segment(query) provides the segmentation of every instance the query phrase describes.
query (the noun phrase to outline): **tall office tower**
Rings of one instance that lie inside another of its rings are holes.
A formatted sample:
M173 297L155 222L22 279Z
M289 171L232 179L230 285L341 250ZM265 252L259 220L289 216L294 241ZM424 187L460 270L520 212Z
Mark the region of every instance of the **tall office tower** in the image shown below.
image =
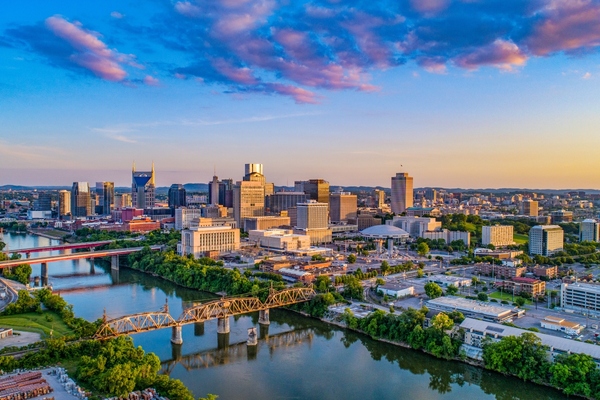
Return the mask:
M220 183L217 176L215 175L212 180L212 181L208 183L208 202L209 204L214 206L215 205L223 204L224 203L220 203Z
M252 181L261 182L264 186L265 182L265 177L263 173L263 164L245 164L245 174L243 178L244 181Z
M495 225L491 226L482 226L482 245L487 245L491 244L497 247L512 245L514 244L513 234L514 230L514 227L510 225L502 226L504 225Z
M179 184L174 184L169 188L168 195L168 205L172 210L172 214L174 217L174 210L180 207L184 207L187 205L186 198L186 190L183 185Z
M550 256L558 252L563 251L564 233L561 227L557 225L538 225L531 228L529 232L529 253L532 255Z
M393 213L398 214L405 212L406 208L413 206L413 178L406 173L397 173L396 176L391 178L391 209Z
M559 210L557 211L552 211L551 214L551 223L554 224L573 222L573 211Z
M131 194L129 193L122 193L120 194L115 194L115 209L120 209L125 208L132 207L132 201Z
M587 241L596 242L600 242L600 223L593 219L586 219L580 223L579 232L579 238L580 242Z
M330 200L329 204L330 208L330 214L331 222L337 222L348 221L348 219L356 219L357 215L357 196L347 192L330 193Z
M132 206L139 209L152 208L155 204L155 174L154 163L152 163L152 171L135 171L135 164L133 164L132 173L132 190L131 194L132 198Z
M303 203L308 200L308 196L303 192L278 192L271 195L266 196L266 206L271 214L279 214L283 211L286 211L291 208L296 206L299 203Z
M37 200L34 201L34 210L37 211L50 211L51 209L51 194L49 193L39 193L38 196Z
M71 212L71 194L69 191L65 190L61 190L58 194L58 211L59 217L65 216L70 214Z
M91 215L91 194L89 184L86 182L74 182L72 187L71 194L71 213L73 217L85 217Z
M382 190L375 189L373 193L374 203L374 207L379 209L384 208L385 204L385 192Z
M329 182L322 179L311 179L307 181L295 181L295 191L301 191L305 193L309 196L309 199L314 200L320 203L324 203L328 204L329 202L330 187Z
M522 215L531 216L538 216L539 212L538 201L530 200L526 200L521 203L521 213Z
M328 226L328 219L329 207L327 203L320 203L314 200L308 200L307 202L298 204L296 209L297 217L295 233L304 234L310 237L311 244L329 243L332 239L332 231Z
M244 226L242 220L246 217L264 216L265 206L264 186L262 182L258 181L238 181L233 188L233 215L238 227Z
M96 213L102 215L109 215L115 207L114 182L96 182Z
M223 179L219 184L219 190L218 195L219 197L218 204L229 208L233 208L233 179Z
M433 202L434 203L436 202L438 198L438 194L436 190L432 188L427 188L426 190L425 188L424 196L426 200L429 200Z

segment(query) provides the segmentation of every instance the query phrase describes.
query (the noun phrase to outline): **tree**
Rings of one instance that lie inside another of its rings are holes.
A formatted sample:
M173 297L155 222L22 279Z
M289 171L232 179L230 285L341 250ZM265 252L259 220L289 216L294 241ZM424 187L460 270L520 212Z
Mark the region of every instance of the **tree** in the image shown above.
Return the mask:
M480 294L479 292L477 296L478 300L483 301L488 301L488 295L485 293L481 292Z
M390 269L390 266L388 262L387 261L383 261L380 268L381 270L382 275L386 276Z
M527 332L518 337L514 336L508 336L504 337L498 342L489 342L483 345L483 358L485 367L506 374L512 374L524 380L536 380L543 379L546 375L549 365L547 358L547 353L539 338L535 334Z
M353 254L349 254L347 258L348 263L352 264L356 262L356 255Z
M7 244L2 241L0 241L0 251L3 251L6 246L6 245Z
M517 300L516 298L515 302L519 307L523 307L525 304L526 300L522 297L517 297Z
M424 272L422 268L419 268L417 271L417 278L422 278L424 276Z
M446 331L452 329L454 325L454 321L445 313L441 312L433 317L431 322L433 327L438 330L442 331Z
M429 252L430 251L429 247L426 242L420 242L417 247L417 251L418 255L422 256L422 257L426 256Z
M426 284L425 283L424 288L427 296L432 299L443 296L443 291L439 285L433 282L430 282Z
M446 292L447 295L454 295L458 292L458 288L456 286L452 285L451 285L447 287Z

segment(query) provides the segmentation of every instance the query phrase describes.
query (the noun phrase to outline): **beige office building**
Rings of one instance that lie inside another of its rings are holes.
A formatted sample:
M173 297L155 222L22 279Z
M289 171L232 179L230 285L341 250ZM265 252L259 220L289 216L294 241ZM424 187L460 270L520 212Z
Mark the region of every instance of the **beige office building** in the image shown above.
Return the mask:
M538 201L530 200L526 200L521 203L521 213L522 215L531 216L538 216L539 212L539 206Z
M406 208L413 206L413 178L406 173L397 173L396 176L391 178L391 207L392 213L399 214L405 212Z
M309 236L307 235L294 234L292 230L276 229L269 229L265 230L255 230L249 231L249 241L258 243L260 247L278 251L289 251L306 249L310 248L311 240Z
M593 219L586 219L580 223L579 232L580 241L583 242L583 241L600 242L600 223Z
M181 235L180 254L184 256L191 254L196 258L207 256L214 256L222 252L238 250L240 247L240 230L232 228L233 227L225 225L223 226L200 226L190 229L183 230Z
M129 207L132 207L132 197L130 193L124 193L120 194L115 194L114 202L115 200L114 207L116 209L121 209Z
M328 203L322 203L312 200L308 200L307 202L297 204L297 224L294 233L299 234L304 234L310 236L311 240L311 244L330 243L332 240L332 232L328 225Z
M255 230L266 230L271 228L275 228L283 226L290 226L290 216L263 216L261 217L248 217L244 219L244 231L249 232Z
M65 216L70 214L71 212L71 192L66 190L61 190L60 192L59 190L58 202L59 216Z
M564 233L561 227L556 225L538 225L531 228L529 232L529 254L534 255L551 256L558 252L563 251L564 243Z
M505 226L503 225L496 225L492 226L482 226L482 244L485 246L491 244L496 247L500 247L507 246L515 244L513 238L514 227L510 225Z
M357 196L347 192L343 192L339 193L331 193L329 200L331 222L338 222L347 221L350 219L356 219L357 215Z
M265 212L265 199L264 182L258 181L245 181L238 181L233 188L233 214L238 226L242 227L244 218L249 217L255 217L264 216Z

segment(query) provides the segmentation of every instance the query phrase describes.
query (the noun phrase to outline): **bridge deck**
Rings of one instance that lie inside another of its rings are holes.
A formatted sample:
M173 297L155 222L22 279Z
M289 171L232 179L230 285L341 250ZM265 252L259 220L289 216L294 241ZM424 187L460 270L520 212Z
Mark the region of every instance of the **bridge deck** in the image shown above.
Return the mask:
M28 248L18 249L5 249L3 252L7 254L20 253L25 254L30 253L50 251L54 251L70 249L77 249L98 247L104 245L112 243L114 241L96 241L94 242L89 242L66 244L55 245L49 246Z

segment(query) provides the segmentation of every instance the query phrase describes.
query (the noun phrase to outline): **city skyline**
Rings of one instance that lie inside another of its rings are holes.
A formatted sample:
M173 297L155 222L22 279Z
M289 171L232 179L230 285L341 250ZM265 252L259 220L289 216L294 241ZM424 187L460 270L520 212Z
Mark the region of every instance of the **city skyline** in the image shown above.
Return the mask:
M432 0L369 4L307 1L280 5L274 1L227 0L219 3L200 1L108 2L93 7L81 2L14 4L0 17L0 119L0 184L69 186L73 181L114 181L117 186L127 186L132 160L146 170L154 159L157 166L157 186L210 181L215 167L218 177L241 180L245 161L265 164L265 177L279 186L292 186L295 179L324 178L334 185L390 187L390 177L403 170L415 177L415 187L497 188L501 187L559 189L600 187L600 161L594 151L600 143L597 95L600 84L600 1L484 2Z

